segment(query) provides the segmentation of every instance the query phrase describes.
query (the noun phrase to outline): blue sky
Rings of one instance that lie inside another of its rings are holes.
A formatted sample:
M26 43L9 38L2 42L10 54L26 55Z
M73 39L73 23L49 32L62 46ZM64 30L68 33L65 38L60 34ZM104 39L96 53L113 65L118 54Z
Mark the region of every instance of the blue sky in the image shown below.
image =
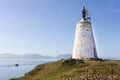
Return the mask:
M72 51L74 38L75 30L75 26L78 21L81 20L81 11L83 6L86 6L92 19L92 25L95 39L96 43L97 51L99 56L116 57L120 57L120 28L120 1L118 0L0 0L0 54L5 53L19 54L23 54L30 53L28 54L36 53L44 55L48 55L55 56L60 54L64 54L71 53Z

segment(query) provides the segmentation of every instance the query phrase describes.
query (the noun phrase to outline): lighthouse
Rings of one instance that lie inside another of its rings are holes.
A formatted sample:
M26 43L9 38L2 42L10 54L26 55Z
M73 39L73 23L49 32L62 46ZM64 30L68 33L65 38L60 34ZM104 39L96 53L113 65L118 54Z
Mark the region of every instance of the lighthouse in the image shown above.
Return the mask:
M83 6L82 15L82 20L79 21L76 25L75 37L74 42L72 55L72 59L97 59L98 58L95 44L94 37L92 29L91 23L88 17L87 16L88 12L86 8L84 7Z

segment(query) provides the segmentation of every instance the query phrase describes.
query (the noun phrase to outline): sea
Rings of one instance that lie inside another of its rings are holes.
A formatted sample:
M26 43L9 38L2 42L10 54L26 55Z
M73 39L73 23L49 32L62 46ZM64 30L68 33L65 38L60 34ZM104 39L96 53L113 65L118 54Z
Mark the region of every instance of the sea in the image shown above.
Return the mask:
M12 78L16 78L24 76L24 74L32 70L32 68L33 70L35 66L41 64L48 63L49 62L53 62L57 60L58 59L18 59L20 60L14 59L0 59L0 80L10 80ZM19 66L15 66L15 64L19 64Z

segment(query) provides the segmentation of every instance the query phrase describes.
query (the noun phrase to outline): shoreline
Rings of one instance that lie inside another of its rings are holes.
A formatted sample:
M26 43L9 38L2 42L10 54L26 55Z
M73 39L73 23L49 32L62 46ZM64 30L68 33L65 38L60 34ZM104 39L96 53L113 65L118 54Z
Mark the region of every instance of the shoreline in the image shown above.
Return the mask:
M24 75L23 77L11 79L9 80L47 80L45 79L50 80L58 80L62 78L68 79L71 78L74 80L75 76L76 76L80 79L81 79L83 78L79 76L84 76L83 79L85 79L89 76L86 76L91 74L94 75L90 77L91 79L96 77L93 76L95 76L100 77L98 78L106 80L109 78L110 75L112 77L110 78L111 80L113 76L116 76L115 79L120 78L118 75L117 77L117 73L120 74L120 72L118 72L120 69L120 60L106 60L102 61L90 60L85 60L83 61L79 60L75 61L71 62L73 61L62 60L58 60L58 61L47 63L39 65L38 65L32 70ZM75 75L72 77L70 76ZM98 74L100 75L95 75L97 74ZM103 76L105 77L102 77Z

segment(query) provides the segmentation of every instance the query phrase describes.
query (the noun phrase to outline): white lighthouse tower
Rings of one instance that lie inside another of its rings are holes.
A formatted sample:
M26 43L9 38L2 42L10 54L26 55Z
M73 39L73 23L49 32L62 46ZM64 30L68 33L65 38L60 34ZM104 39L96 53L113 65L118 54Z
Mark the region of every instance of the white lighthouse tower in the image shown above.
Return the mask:
M75 36L73 50L72 55L72 59L92 59L90 58L94 59L97 59L98 58L95 44L94 39L92 28L91 23L88 19L87 16L87 9L86 11L85 7L83 7L82 14L82 20L77 23L76 26Z

